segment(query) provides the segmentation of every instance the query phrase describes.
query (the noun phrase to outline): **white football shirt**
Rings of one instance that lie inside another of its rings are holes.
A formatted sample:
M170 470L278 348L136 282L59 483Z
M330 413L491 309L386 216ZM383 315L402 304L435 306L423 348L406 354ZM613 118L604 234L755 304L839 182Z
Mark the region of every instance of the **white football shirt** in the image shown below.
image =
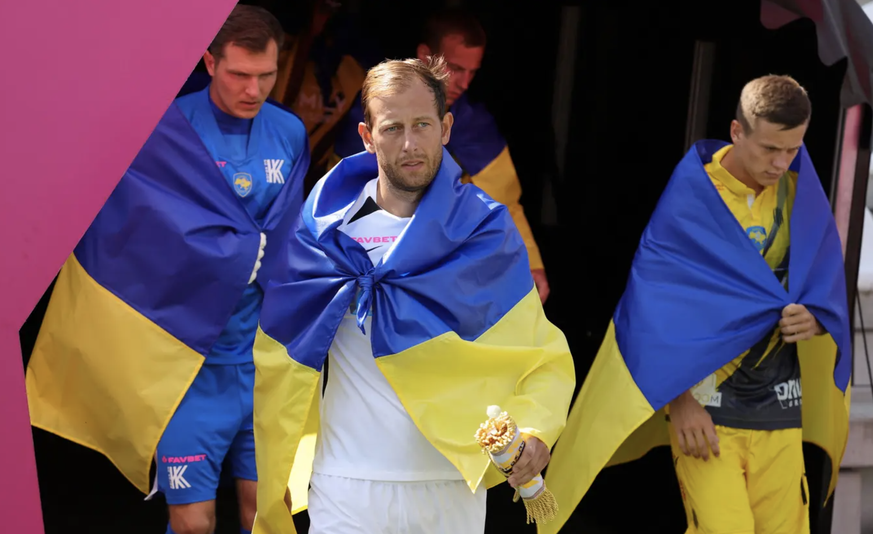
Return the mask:
M358 328L356 316L348 310L339 327L329 353L328 381L321 404L321 422L313 468L314 473L364 480L403 482L408 481L463 480L460 472L425 438L412 421L393 389L377 366L373 355L370 335L372 318L368 317L365 325L366 335ZM348 211L339 229L357 241L367 252L374 265L392 248L411 219L397 217L380 208L377 203L377 179L373 179L365 187L357 201Z

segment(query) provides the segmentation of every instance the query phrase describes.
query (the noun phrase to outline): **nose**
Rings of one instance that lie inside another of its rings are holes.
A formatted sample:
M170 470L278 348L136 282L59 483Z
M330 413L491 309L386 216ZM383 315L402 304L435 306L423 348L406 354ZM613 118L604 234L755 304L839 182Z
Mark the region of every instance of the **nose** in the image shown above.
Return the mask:
M470 83L472 79L472 75L468 72L460 72L462 73L457 73L452 77L456 79L456 83L459 88L465 91L469 88Z
M791 159L788 154L780 153L773 162L773 166L777 169L781 171L787 170L791 163Z
M257 98L259 95L259 83L257 77L250 77L247 81L245 88L245 92L247 97L253 98Z
M403 150L406 152L414 153L417 147L417 136L409 129L407 129L404 136Z

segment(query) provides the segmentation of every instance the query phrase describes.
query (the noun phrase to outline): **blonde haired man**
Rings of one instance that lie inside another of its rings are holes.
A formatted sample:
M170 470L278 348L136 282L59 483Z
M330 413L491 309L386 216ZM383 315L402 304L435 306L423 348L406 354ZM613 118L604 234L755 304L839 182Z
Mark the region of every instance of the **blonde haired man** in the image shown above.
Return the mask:
M822 327L806 307L794 303L784 308L782 321L751 348L669 404L673 455L690 525L700 532L808 533L808 502L802 444L800 368L796 343L824 333ZM732 143L717 151L705 168L712 183L748 237L784 286L788 285L791 214L797 185L797 173L788 169L802 145L812 107L804 89L789 76L767 76L749 82L742 91L736 115L730 129Z
M540 529L541 534L557 532L603 467L634 460L654 446L670 444L687 517L689 534L800 534L809 532L809 497L802 442L814 443L829 455L832 467L828 493L833 493L848 432L848 388L851 366L851 339L840 241L830 206L803 143L812 108L806 91L789 76L766 76L750 81L741 93L735 119L730 124L730 143L708 139L696 142L676 168L642 236L626 286L600 350L570 414L566 431L556 448L546 482L564 507L559 520Z

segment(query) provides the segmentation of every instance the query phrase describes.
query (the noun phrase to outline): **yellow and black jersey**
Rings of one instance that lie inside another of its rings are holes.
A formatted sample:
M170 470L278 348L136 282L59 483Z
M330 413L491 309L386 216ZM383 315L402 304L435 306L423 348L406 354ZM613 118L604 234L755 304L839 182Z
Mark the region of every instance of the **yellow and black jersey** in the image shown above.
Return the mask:
M715 424L735 428L770 430L801 427L802 392L800 382L800 368L795 344L784 344L778 325L774 325L774 329L747 351L693 387L694 396L707 408ZM797 174L789 171L774 185L766 188L759 194L731 175L721 164L722 159L732 147L729 145L717 152L710 163L705 166L714 186L749 238L751 245L759 251L774 273L787 288L790 251L790 219L796 188Z

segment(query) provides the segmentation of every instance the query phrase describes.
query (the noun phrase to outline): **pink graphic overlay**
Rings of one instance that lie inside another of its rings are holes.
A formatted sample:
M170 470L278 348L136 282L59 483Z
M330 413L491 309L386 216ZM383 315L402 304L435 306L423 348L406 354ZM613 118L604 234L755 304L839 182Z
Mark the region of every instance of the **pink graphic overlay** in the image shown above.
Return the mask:
M0 197L0 239L4 246L0 261L0 400L3 407L0 424L5 430L0 452L0 469L8 483L0 485L0 505L6 531L27 534L41 534L43 529L17 332L104 202L230 12L236 0L79 0L26 0L0 3L0 49L4 50L4 81L0 88L0 167L6 186Z

